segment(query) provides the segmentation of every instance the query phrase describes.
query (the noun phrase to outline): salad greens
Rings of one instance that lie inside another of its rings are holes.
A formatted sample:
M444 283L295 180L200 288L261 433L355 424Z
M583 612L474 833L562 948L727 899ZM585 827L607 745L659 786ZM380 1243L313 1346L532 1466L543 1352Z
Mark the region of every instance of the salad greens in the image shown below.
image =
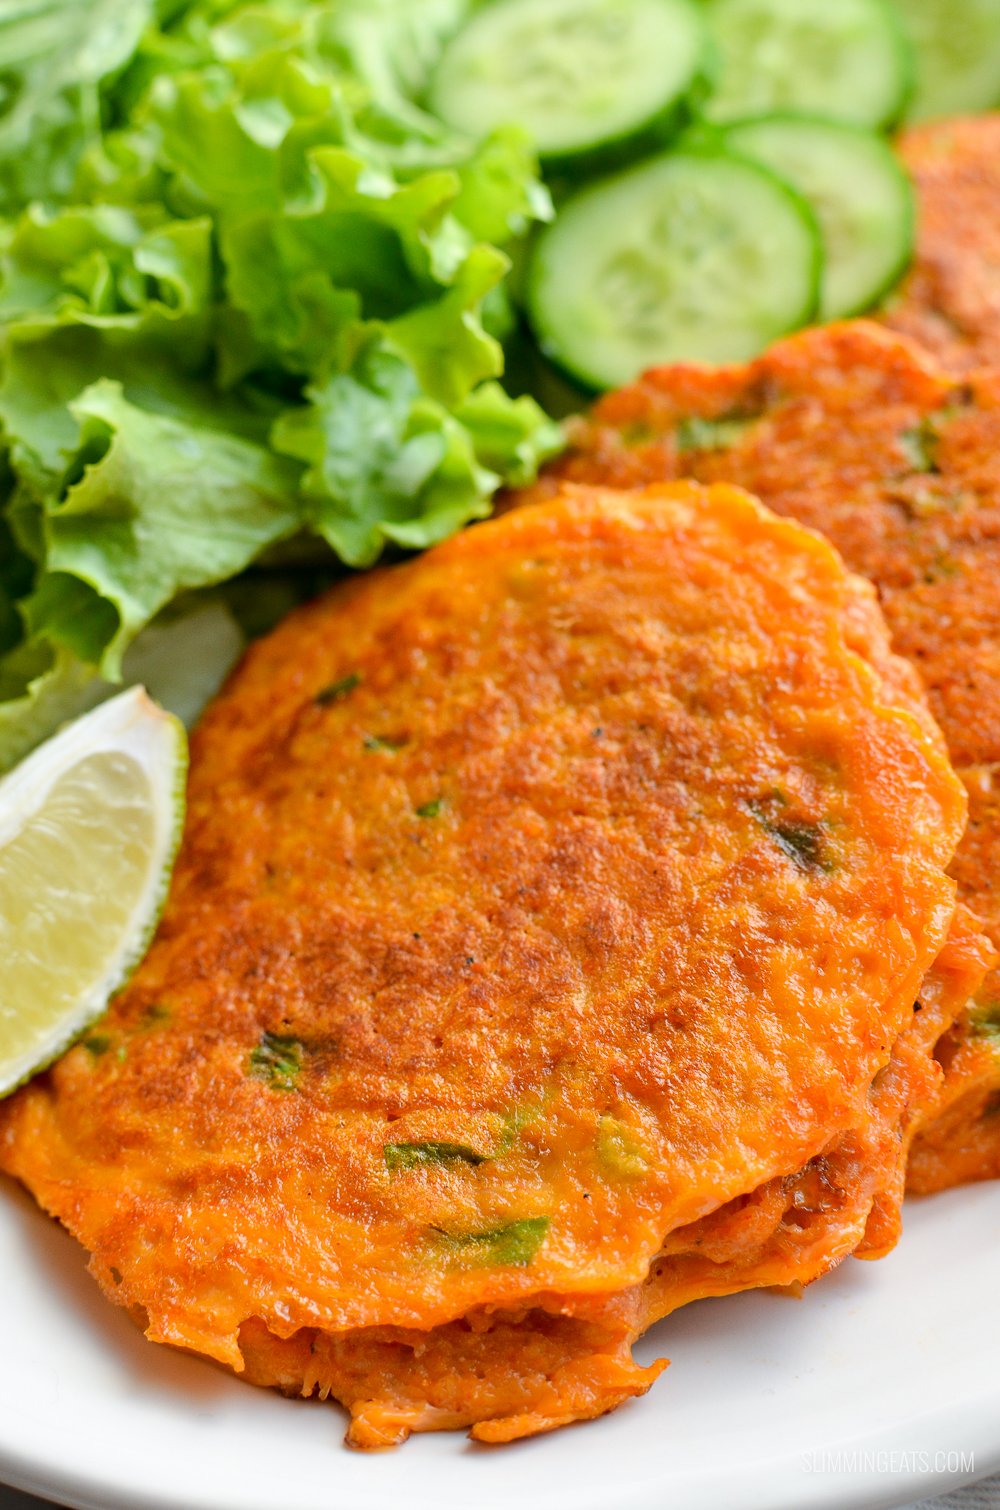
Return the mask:
M430 118L417 103L442 46L477 0L38 0L0 16L0 23L0 415L0 770L121 677L127 649L164 610L283 551L316 562L316 550L353 568L371 565L387 547L424 548L487 512L499 482L525 482L560 444L559 433L531 398L512 399L499 384L509 312L505 247L550 213L530 144L516 128L470 141Z

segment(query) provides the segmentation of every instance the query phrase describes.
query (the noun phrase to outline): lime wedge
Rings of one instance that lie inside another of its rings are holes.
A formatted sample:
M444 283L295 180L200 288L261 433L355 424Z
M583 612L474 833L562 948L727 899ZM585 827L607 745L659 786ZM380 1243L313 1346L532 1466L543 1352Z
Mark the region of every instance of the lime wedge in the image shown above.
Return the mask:
M45 743L0 782L0 1096L52 1061L98 1014L146 950L165 898L183 819L186 742L181 723L152 703L142 688L133 688L96 708Z

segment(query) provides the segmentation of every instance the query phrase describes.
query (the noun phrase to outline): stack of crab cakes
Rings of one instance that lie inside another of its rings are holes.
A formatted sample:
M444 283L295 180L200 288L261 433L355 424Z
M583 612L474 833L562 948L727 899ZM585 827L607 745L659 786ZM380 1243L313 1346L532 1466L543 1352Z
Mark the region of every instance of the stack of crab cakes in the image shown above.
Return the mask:
M894 655L872 591L820 536L728 486L679 483L626 492L571 484L408 562L352 581L296 613L252 649L194 733L187 827L166 912L149 955L99 1026L106 1054L77 1046L0 1109L0 1162L89 1248L97 1281L155 1340L204 1353L261 1384L342 1402L356 1446L388 1446L415 1431L468 1426L483 1441L505 1441L602 1413L648 1389L664 1365L637 1366L630 1346L650 1322L698 1296L811 1281L850 1254L877 1258L896 1239L907 1149L943 1081L938 1051L990 962L989 950L947 875L965 822L965 798L911 667Z

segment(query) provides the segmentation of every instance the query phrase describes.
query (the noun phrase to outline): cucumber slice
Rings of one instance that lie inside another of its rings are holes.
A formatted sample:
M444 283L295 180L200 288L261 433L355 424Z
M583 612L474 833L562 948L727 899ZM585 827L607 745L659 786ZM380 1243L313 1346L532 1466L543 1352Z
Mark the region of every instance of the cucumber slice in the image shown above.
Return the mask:
M526 127L544 161L568 165L641 148L651 140L660 140L682 120L684 101L703 84L709 39L702 11L692 0L496 0L476 13L445 50L430 84L429 108L450 126L476 136L513 121Z
M529 271L527 297L529 319L545 353L588 386L600 389L628 382L650 365L675 361L738 362L752 357L777 337L807 322L816 311L821 255L818 227L806 201L760 165L723 152L693 150L665 154L578 193L538 239Z
M886 140L864 129L843 123L789 114L762 118L727 129L724 140L731 150L756 160L787 181L810 202L817 216L824 248L819 314L824 321L846 318L867 310L896 282L912 256L915 223L914 196L910 181Z
M916 53L916 86L907 111L907 121L916 121L986 110L1000 104L1000 0L897 0L900 19Z
M719 58L719 79L705 112L711 120L729 121L785 109L798 109L875 128L893 124L901 115L912 86L913 56L897 15L886 0L709 0L707 15Z

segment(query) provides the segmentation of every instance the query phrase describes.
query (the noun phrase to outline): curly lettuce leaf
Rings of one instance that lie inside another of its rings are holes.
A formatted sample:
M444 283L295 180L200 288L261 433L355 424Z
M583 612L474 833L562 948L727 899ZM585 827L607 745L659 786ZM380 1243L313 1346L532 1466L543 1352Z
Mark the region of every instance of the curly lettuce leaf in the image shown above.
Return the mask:
M107 695L107 684L90 668L66 651L56 651L51 646L25 645L0 660L0 774L9 769L63 724L89 710Z
M503 476L531 478L542 460L562 447L561 432L547 421L531 399L511 400L497 384L487 384L469 396L456 416L443 405L428 398L413 367L383 341L363 351L350 372L335 375L308 390L309 407L289 411L274 425L273 442L278 450L306 464L302 487L312 504L311 523L351 567L371 566L388 542L411 549L424 548L443 539L469 521L489 515L491 495Z
M531 399L511 400L499 385L512 307L506 288L509 244L551 211L529 145L516 127L473 143L427 115L419 103L442 44L477 0L34 0L0 16L0 215L0 381L0 761L13 758L129 669L122 656L178 596L234 577L278 546L303 574L336 565L371 565L387 544L420 549L487 512L498 483L528 481L561 437Z
M477 456L482 464L514 487L526 486L535 480L542 465L562 451L565 445L565 435L562 427L549 419L529 394L512 399L497 382L486 382L476 389L456 408L456 416L470 436Z
M72 207L53 212L35 205L29 207L9 236L0 259L0 322L10 322L47 315L54 319L100 326L117 319L120 328L138 328L136 317L155 307L179 317L203 310L212 302L214 280L212 226L207 218L182 221L165 218L163 210L151 205L134 209L108 205Z
M173 221L153 207L137 210L102 205L50 211L31 206L14 228L0 254L0 415L18 484L38 494L55 488L79 443L79 425L69 405L98 376L121 381L131 400L160 411L181 412L200 399L194 382L210 366L213 317L214 254L211 223L207 220Z
M273 443L278 450L306 464L302 487L311 504L311 523L350 566L371 566L387 542L422 545L445 537L462 523L489 512L485 499L494 479L478 466L467 436L444 408L425 399L413 369L398 355L378 343L361 353L351 371L330 376L326 381L307 390L308 406L287 412L274 426Z
M433 302L422 304L386 324L386 342L408 359L426 395L448 407L459 405L479 382L503 371L503 354L499 343L483 328L482 309L486 296L497 286L510 265L506 256L494 248L480 244L471 250L446 292Z
M129 62L153 13L152 0L32 0L31 4L8 4L0 14L0 59L4 60L0 89L0 213L10 214L31 200L62 199L70 192L77 163L87 145L101 134L102 91Z
M379 103L424 132L439 132L441 128L412 103L423 95L444 44L456 32L475 6L474 0L420 0L419 5L398 0L341 0L322 8L325 13L316 29L318 43L326 57L345 73L362 80Z
M470 250L466 242L453 250L456 232L442 222L458 187L453 174L436 173L406 186L371 172L359 158L339 147L315 149L310 161L320 186L309 214L248 214L222 230L222 252L227 272L227 289L233 306L244 313L262 352L291 371L310 376L342 359L344 341L360 322L399 318L441 290L433 275L445 260L448 281L463 267ZM507 267L504 259L490 282L495 283Z
M69 406L80 427L80 458L93 457L58 499L45 502L45 572L23 610L31 633L71 651L110 678L119 677L124 649L159 610L181 592L226 580L247 567L265 548L293 534L301 524L297 493L298 467L260 445L212 428L209 414L203 427L144 410L129 402L118 383L105 379L89 387Z

